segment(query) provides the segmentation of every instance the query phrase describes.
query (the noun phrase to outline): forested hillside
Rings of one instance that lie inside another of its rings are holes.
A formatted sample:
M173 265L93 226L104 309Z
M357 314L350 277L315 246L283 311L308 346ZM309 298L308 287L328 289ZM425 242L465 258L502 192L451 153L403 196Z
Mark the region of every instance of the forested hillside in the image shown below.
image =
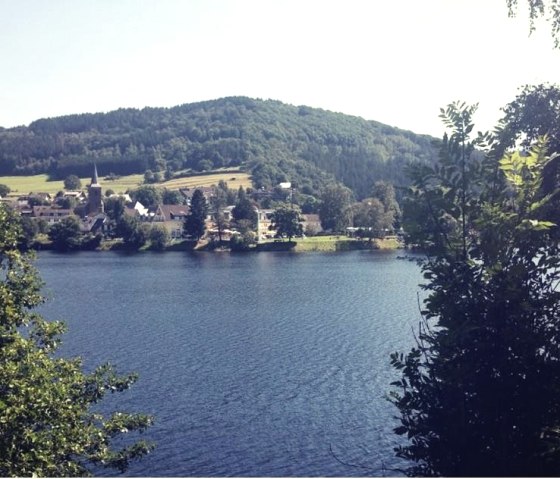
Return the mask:
M366 196L375 180L387 180L397 185L405 183L404 167L410 161L429 161L435 156L431 138L356 117L303 106L297 107L270 100L263 101L242 97L233 97L167 108L121 109L109 113L79 114L35 121L28 126L0 130L0 175L26 175L46 173L59 180L70 174L87 177L91 171L91 163L96 162L100 175L142 173L148 170L164 172L168 177L181 170L204 171L222 167L241 167L252 174L255 186L271 187L283 181L293 181L302 193L312 194L334 178L351 188L358 198Z

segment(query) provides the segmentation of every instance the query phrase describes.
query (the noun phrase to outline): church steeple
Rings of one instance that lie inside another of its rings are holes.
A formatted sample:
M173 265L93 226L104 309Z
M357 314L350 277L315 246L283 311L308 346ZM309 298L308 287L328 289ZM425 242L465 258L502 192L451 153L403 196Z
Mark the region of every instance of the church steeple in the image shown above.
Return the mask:
M93 185L97 185L98 183L98 175L96 165L94 162L94 172L92 177L92 181L91 184Z
M98 181L98 175L96 165L94 162L94 170L92 178L91 183L88 188L88 206L87 208L88 214L95 214L104 212L104 207L102 197L102 188Z

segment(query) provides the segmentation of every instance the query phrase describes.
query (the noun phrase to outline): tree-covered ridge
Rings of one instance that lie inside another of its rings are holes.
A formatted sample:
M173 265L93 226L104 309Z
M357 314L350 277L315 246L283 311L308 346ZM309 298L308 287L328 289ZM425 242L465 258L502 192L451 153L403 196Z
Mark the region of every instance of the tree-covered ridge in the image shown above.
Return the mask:
M107 113L79 114L34 121L27 127L0 129L0 175L49 173L52 177L63 178L70 174L86 176L94 161L102 174L120 174L141 173L148 170L172 173L181 170L203 171L215 168L241 166L251 172L256 187L271 187L283 181L292 181L304 193L316 192L334 178L352 189L358 197L365 197L376 180L386 180L399 185L407 182L403 173L404 166L411 161L430 161L433 155L432 138L360 118L303 106L298 107L271 100L264 101L242 97L232 97L190 104L167 108L121 109Z

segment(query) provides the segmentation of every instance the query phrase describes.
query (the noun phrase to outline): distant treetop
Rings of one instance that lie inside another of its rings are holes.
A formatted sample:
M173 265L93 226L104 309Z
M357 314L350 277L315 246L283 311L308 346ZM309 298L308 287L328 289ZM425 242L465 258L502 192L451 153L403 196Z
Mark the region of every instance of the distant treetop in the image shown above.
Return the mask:
M34 121L29 126L0 130L0 175L25 175L47 173L53 178L63 179L70 175L90 178L93 164L101 171L107 171L117 175L152 172L153 176L169 176L180 171L202 172L222 168L240 167L251 174L255 187L272 188L283 182L296 183L300 192L317 196L320 189L336 180L351 188L358 198L366 197L373 183L381 179L397 185L407 182L402 170L410 162L429 162L435 157L432 138L356 117L303 106L294 106L271 100L258 100L245 97L231 97L222 99L182 105L170 108L121 109L106 113L84 113Z

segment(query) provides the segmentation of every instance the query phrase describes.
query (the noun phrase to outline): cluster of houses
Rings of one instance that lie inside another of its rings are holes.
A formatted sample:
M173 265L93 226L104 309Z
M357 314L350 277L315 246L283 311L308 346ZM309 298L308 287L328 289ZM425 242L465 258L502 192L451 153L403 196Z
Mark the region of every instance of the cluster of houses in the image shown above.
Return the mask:
M103 231L108 218L103 209L103 202L102 189L99 183L96 169L95 167L91 183L88 187L88 195L81 191L66 191L54 196L49 193L32 193L14 198L12 197L1 198L0 201L8 204L22 215L44 221L47 225L51 225L60 221L69 216L76 216L80 218L80 228L83 233L95 233ZM70 203L74 207L67 207Z
M100 233L109 234L114 226L104 210L102 187L99 181L95 165L91 183L87 188L87 195L80 191L65 191L55 197L48 193L33 193L15 198L10 197L0 199L0 201L8 203L22 215L44 221L49 225L56 223L69 216L79 217L81 233ZM194 189L183 189L179 191L184 196L186 205L162 204L148 209L138 201L134 202L128 194L111 194L108 198L122 198L125 204L124 215L135 217L141 222L161 225L166 228L172 239L180 239L184 236L183 227L185 219L189 213L189 207ZM272 223L273 209L257 209L258 219L256 233L257 241L262 241L274 237L275 233ZM319 232L321 228L318 215L304 215L303 227L305 231ZM207 227L207 235L212 236L218 236L218 231L212 213L206 219ZM234 204L226 207L222 210L222 215L227 222L233 220L233 214ZM200 190L209 202L215 191L213 187L196 188ZM237 233L234 229L226 229L221 232L224 240ZM68 205L69 201L74 205L71 209L63 205Z

